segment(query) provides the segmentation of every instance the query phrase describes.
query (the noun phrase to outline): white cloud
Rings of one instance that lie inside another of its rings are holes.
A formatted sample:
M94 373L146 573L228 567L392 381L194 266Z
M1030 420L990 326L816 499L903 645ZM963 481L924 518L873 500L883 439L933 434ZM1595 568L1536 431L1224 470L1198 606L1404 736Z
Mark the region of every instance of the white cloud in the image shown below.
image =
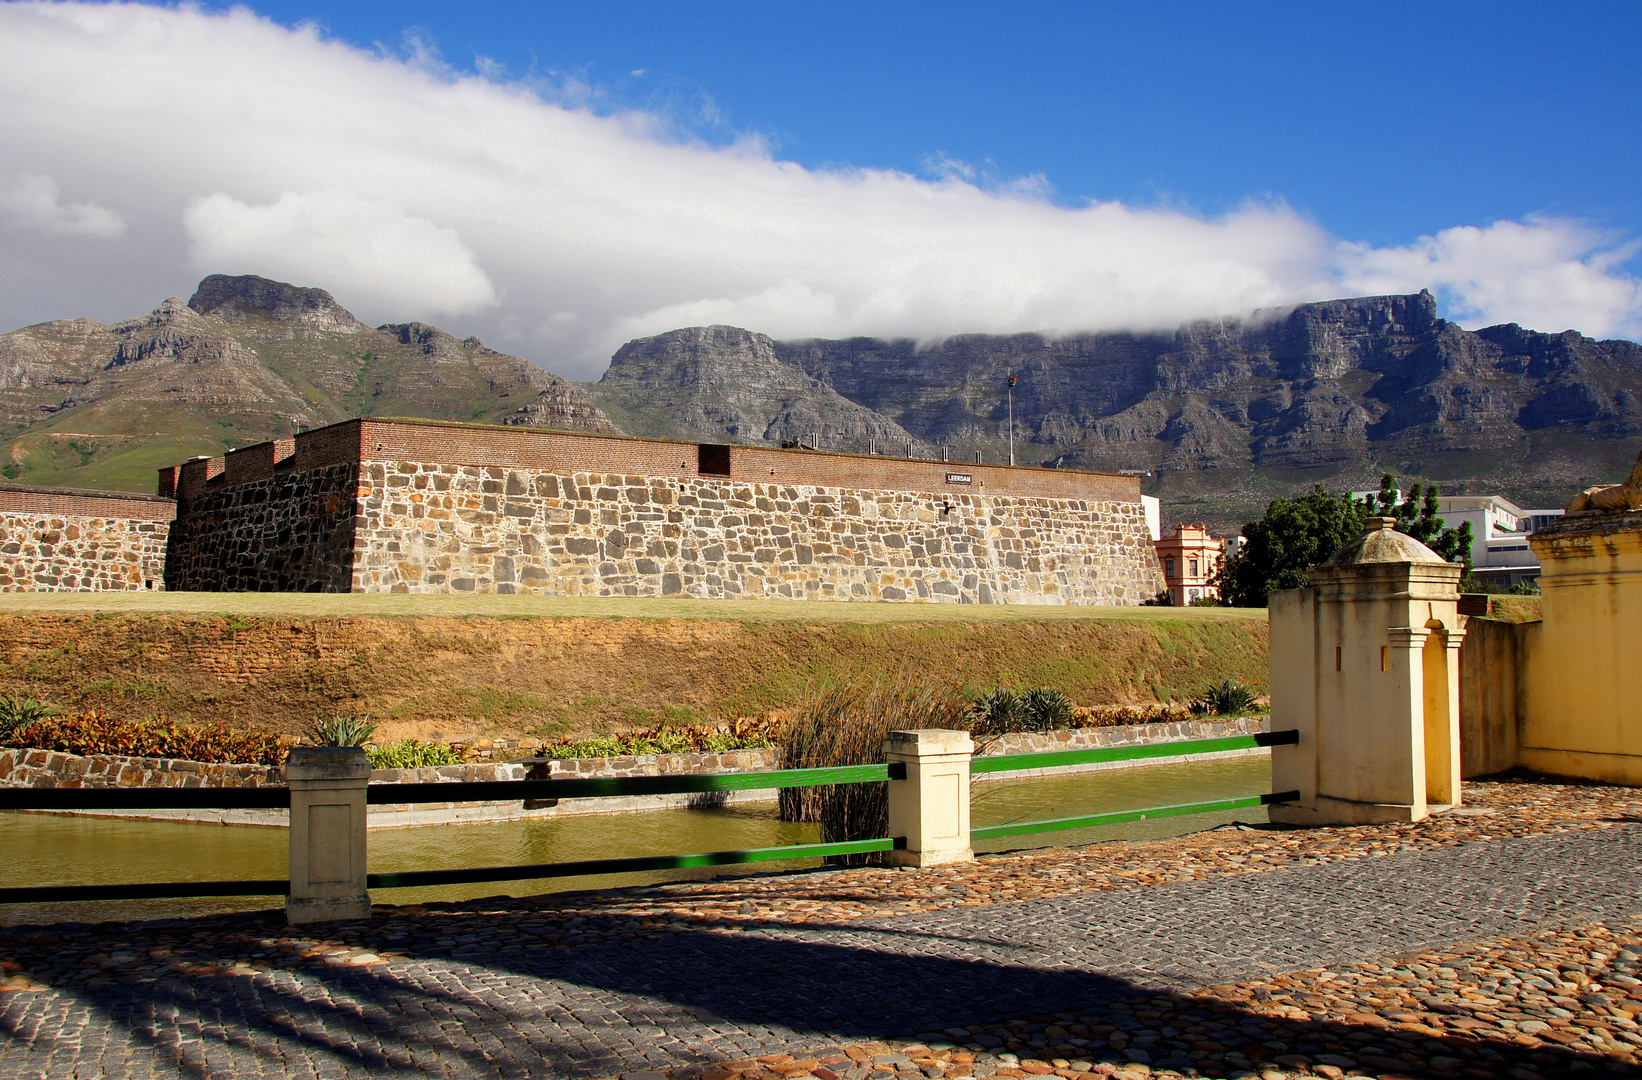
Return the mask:
M494 286L453 229L442 228L391 205L342 190L303 193L285 192L271 205L249 206L221 192L191 202L183 213L184 225L191 242L190 256L196 268L205 272L252 273L298 282L325 279L347 296L414 311L460 314L495 305L497 298Z
M1524 222L1501 221L1482 228L1465 226L1447 229L1404 247L1376 249L1360 245L1342 245L1342 282L1349 288L1367 293L1403 292L1426 286L1446 295L1451 317L1473 327L1510 321L1550 332L1573 328L1595 337L1642 333L1642 282L1615 272L1615 268L1638 252L1637 243L1624 244L1577 221L1533 215Z
M61 202L58 184L49 175L21 174L0 185L0 211L10 224L49 235L112 238L123 234L127 227L125 220L117 213L94 203L84 202L65 205Z
M807 169L779 159L756 133L719 147L682 137L663 114L598 115L599 93L574 79L509 81L495 64L459 77L413 39L406 59L332 42L314 27L284 28L243 9L222 13L134 4L0 3L0 138L9 168L59 179L81 201L64 207L54 188L42 221L112 230L116 205L134 224L93 249L55 233L0 246L0 319L8 325L67 315L126 316L135 281L149 304L207 272L254 272L327 288L369 323L441 315L458 334L480 333L570 376L593 377L626 338L708 320L735 323L781 336L870 334L931 338L972 331L1145 329L1363 291L1441 288L1455 312L1549 328L1634 333L1642 306L1615 244L1565 221L1538 220L1448 231L1400 249L1345 244L1285 204L1252 204L1217 218L1106 201L1076 208L1053 205L1041 177L1011 181L942 157L934 181L891 171Z

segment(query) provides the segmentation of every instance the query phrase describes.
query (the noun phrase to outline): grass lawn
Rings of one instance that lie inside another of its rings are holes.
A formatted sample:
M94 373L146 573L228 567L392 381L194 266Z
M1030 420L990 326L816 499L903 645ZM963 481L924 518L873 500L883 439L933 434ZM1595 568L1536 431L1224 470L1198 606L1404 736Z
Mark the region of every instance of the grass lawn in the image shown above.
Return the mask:
M1186 621L1201 622L1266 620L1266 609L1029 605L981 605L671 598L548 597L515 595L136 592L76 593L17 592L0 594L0 614L106 612L161 615L227 615L335 618L353 615L385 617L616 618L869 624L919 622L966 623L1076 621Z

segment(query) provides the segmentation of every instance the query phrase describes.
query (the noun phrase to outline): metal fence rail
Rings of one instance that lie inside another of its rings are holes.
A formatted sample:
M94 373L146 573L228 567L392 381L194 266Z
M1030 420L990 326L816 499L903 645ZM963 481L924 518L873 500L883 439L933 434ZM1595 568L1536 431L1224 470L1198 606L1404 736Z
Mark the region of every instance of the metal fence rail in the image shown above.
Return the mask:
M1179 741L1013 755L979 756L971 761L971 773L985 773L1052 768L1119 761L1194 755L1259 748L1298 743L1298 731L1292 730Z
M1282 792L1194 803L1168 805L1073 817L1012 823L971 829L971 840L979 840L1106 825L1157 818L1223 811L1293 801L1299 798L1299 791Z
M852 766L695 775L612 778L370 784L365 798L369 804L543 800L622 796L727 792L871 782L906 778L904 763L880 763ZM289 808L289 790L283 786L246 787L0 788L0 810L79 809L114 809Z
M232 896L285 896L289 889L289 880L259 880L209 881L76 886L37 886L0 889L0 904L11 904L189 898Z
M680 855L651 856L545 864L464 869L417 871L366 875L369 888L394 888L652 871L887 851L905 847L905 838L879 838L868 840L822 843Z
M367 887L375 889L416 887L628 873L811 858L885 851L905 846L905 838L881 838L853 841L796 845L676 855L665 855L527 865L367 874ZM38 903L239 896L286 895L289 880L237 880L126 884L101 886L43 886L0 889L0 904Z

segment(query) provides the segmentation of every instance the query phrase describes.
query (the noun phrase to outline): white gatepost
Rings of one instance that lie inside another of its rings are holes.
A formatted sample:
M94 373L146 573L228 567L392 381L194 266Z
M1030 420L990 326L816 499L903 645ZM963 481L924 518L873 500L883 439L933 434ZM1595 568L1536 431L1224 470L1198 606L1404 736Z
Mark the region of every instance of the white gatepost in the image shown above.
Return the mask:
M1356 825L1423 820L1432 810L1461 803L1458 700L1459 651L1466 629L1457 608L1462 565L1449 563L1418 540L1396 531L1397 518L1369 517L1368 531L1309 572L1310 587L1273 592L1269 598L1272 730L1297 729L1299 742L1272 748L1273 790L1300 792L1297 801L1268 807L1273 822L1304 825Z
M365 751L361 748L319 747L291 749L284 769L290 793L289 858L290 889L285 906L289 925L318 922L369 919L372 907L366 887L366 791L371 770Z
M906 777L888 783L888 835L906 838L906 847L889 853L892 864L921 867L971 861L974 857L970 836L970 763L974 748L973 740L963 730L923 729L890 732L885 747L886 760L893 766L898 763L905 765Z

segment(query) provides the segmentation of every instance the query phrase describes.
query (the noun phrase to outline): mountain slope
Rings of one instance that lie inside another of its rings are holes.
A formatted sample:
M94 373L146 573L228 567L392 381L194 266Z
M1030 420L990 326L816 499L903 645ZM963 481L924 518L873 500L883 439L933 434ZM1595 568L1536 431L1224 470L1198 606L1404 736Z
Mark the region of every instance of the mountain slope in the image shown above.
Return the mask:
M44 323L0 336L0 474L20 482L153 491L155 469L197 454L211 454L355 416L394 415L611 431L612 425L575 386L527 362L419 323L367 327L327 294L258 277L206 277L188 303L172 298L148 315L109 326L83 319Z
M903 447L915 438L893 420L849 400L777 356L775 343L768 336L725 325L677 330L627 343L616 353L604 378L586 391L631 434L718 442L761 443L805 440L824 429L864 449L871 440Z
M650 432L751 442L823 431L822 448L865 451L867 434L913 440L920 455L945 445L955 461L979 451L990 461L1006 460L1008 435L1007 376L1013 372L1017 460L1024 464L1148 471L1147 491L1164 496L1174 514L1204 517L1223 528L1241 521L1271 498L1321 481L1335 488L1376 486L1381 471L1441 482L1447 492L1501 492L1531 505L1559 505L1580 486L1624 476L1642 446L1642 346L1626 341L1594 341L1573 332L1543 335L1510 324L1471 332L1438 317L1434 297L1424 293L1318 302L1256 319L1196 323L1160 334L962 335L922 348L910 340L851 339L772 342L769 353L748 344L761 336L722 327L675 332L624 346L592 394L615 407L637 410L652 394L663 406L649 417ZM789 396L803 403L802 424L784 422Z

